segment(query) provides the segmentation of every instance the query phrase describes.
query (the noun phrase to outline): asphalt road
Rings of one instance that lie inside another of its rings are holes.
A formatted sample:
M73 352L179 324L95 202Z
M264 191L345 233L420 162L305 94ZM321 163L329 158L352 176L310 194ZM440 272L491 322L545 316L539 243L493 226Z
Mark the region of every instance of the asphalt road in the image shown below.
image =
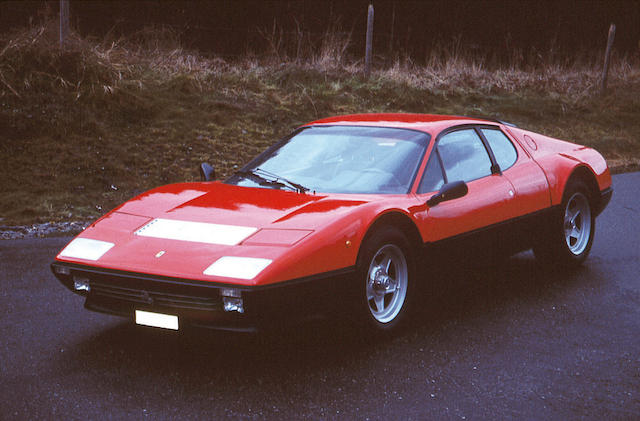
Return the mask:
M63 288L49 272L48 263L69 238L2 241L0 247L0 419L215 419L509 419L640 419L640 173L614 176L614 200L599 218L595 243L586 266L567 276L540 269L529 252L511 258L503 267L464 271L451 277L441 297L425 301L425 309L410 327L390 339L371 338L346 327L318 322L285 332L255 335L191 331L182 334L132 326L122 319L85 311L82 299Z

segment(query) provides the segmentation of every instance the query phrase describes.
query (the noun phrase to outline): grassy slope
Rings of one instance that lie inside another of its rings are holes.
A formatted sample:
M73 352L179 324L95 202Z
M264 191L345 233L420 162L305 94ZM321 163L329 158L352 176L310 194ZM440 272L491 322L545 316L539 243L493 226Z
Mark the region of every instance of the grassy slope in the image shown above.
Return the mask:
M385 111L498 116L529 129L596 147L615 165L638 164L640 156L640 70L625 61L612 70L609 94L601 97L594 94L598 69L586 65L566 67L547 65L537 69L486 69L460 57L448 57L424 67L397 64L374 73L369 81L362 80L359 67L324 52L302 64L259 63L251 60L232 64L185 53L176 46L161 49L147 41L111 43L78 40L62 55L55 48L51 28L37 27L5 39L0 51L0 192L0 225L58 220L94 218L140 191L162 184L197 179L197 165L205 160L215 165L219 179L226 176L296 126L307 121L336 114Z

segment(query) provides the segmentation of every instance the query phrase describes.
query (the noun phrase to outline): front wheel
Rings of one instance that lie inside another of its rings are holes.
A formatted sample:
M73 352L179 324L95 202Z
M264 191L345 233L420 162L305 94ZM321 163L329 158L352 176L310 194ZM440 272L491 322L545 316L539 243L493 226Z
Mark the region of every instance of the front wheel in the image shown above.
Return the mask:
M587 187L582 181L577 180L569 182L565 191L559 213L553 218L546 237L534 249L537 258L568 267L578 266L587 258L593 242L595 230L595 216L592 211L591 196Z
M413 290L412 280L414 269L414 262L413 253L409 243L402 232L393 227L384 227L374 232L368 239L363 246L358 266L358 280L361 284L360 312L361 318L368 326L377 330L387 331L396 327L405 318Z

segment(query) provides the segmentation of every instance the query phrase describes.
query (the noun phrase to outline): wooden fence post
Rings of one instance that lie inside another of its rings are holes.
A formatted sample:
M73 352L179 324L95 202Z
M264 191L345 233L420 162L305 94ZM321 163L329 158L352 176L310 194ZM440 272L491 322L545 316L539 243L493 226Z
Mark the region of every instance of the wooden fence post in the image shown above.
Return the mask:
M393 56L394 27L395 21L395 14L396 4L395 0L392 3L392 11L391 24L389 42L389 58L392 58Z
M608 34L608 39L605 53L604 62L601 80L600 91L601 94L604 94L606 90L608 74L611 53L615 36L616 26L613 22L610 26Z
M62 49L69 32L69 0L60 0L59 4L60 12L59 17L60 31L59 36L60 34L60 48Z
M374 8L371 2L368 7L367 29L366 36L365 64L365 77L369 79L371 68L372 43L373 35L373 28L374 12Z

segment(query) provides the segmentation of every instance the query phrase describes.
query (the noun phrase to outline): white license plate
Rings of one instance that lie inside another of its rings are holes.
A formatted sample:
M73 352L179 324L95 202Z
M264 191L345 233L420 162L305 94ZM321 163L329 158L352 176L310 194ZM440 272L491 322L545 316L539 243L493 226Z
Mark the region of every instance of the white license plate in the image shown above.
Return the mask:
M179 325L178 322L178 316L144 311L139 310L135 310L135 320L136 324L155 327L163 328L167 329L178 330Z

